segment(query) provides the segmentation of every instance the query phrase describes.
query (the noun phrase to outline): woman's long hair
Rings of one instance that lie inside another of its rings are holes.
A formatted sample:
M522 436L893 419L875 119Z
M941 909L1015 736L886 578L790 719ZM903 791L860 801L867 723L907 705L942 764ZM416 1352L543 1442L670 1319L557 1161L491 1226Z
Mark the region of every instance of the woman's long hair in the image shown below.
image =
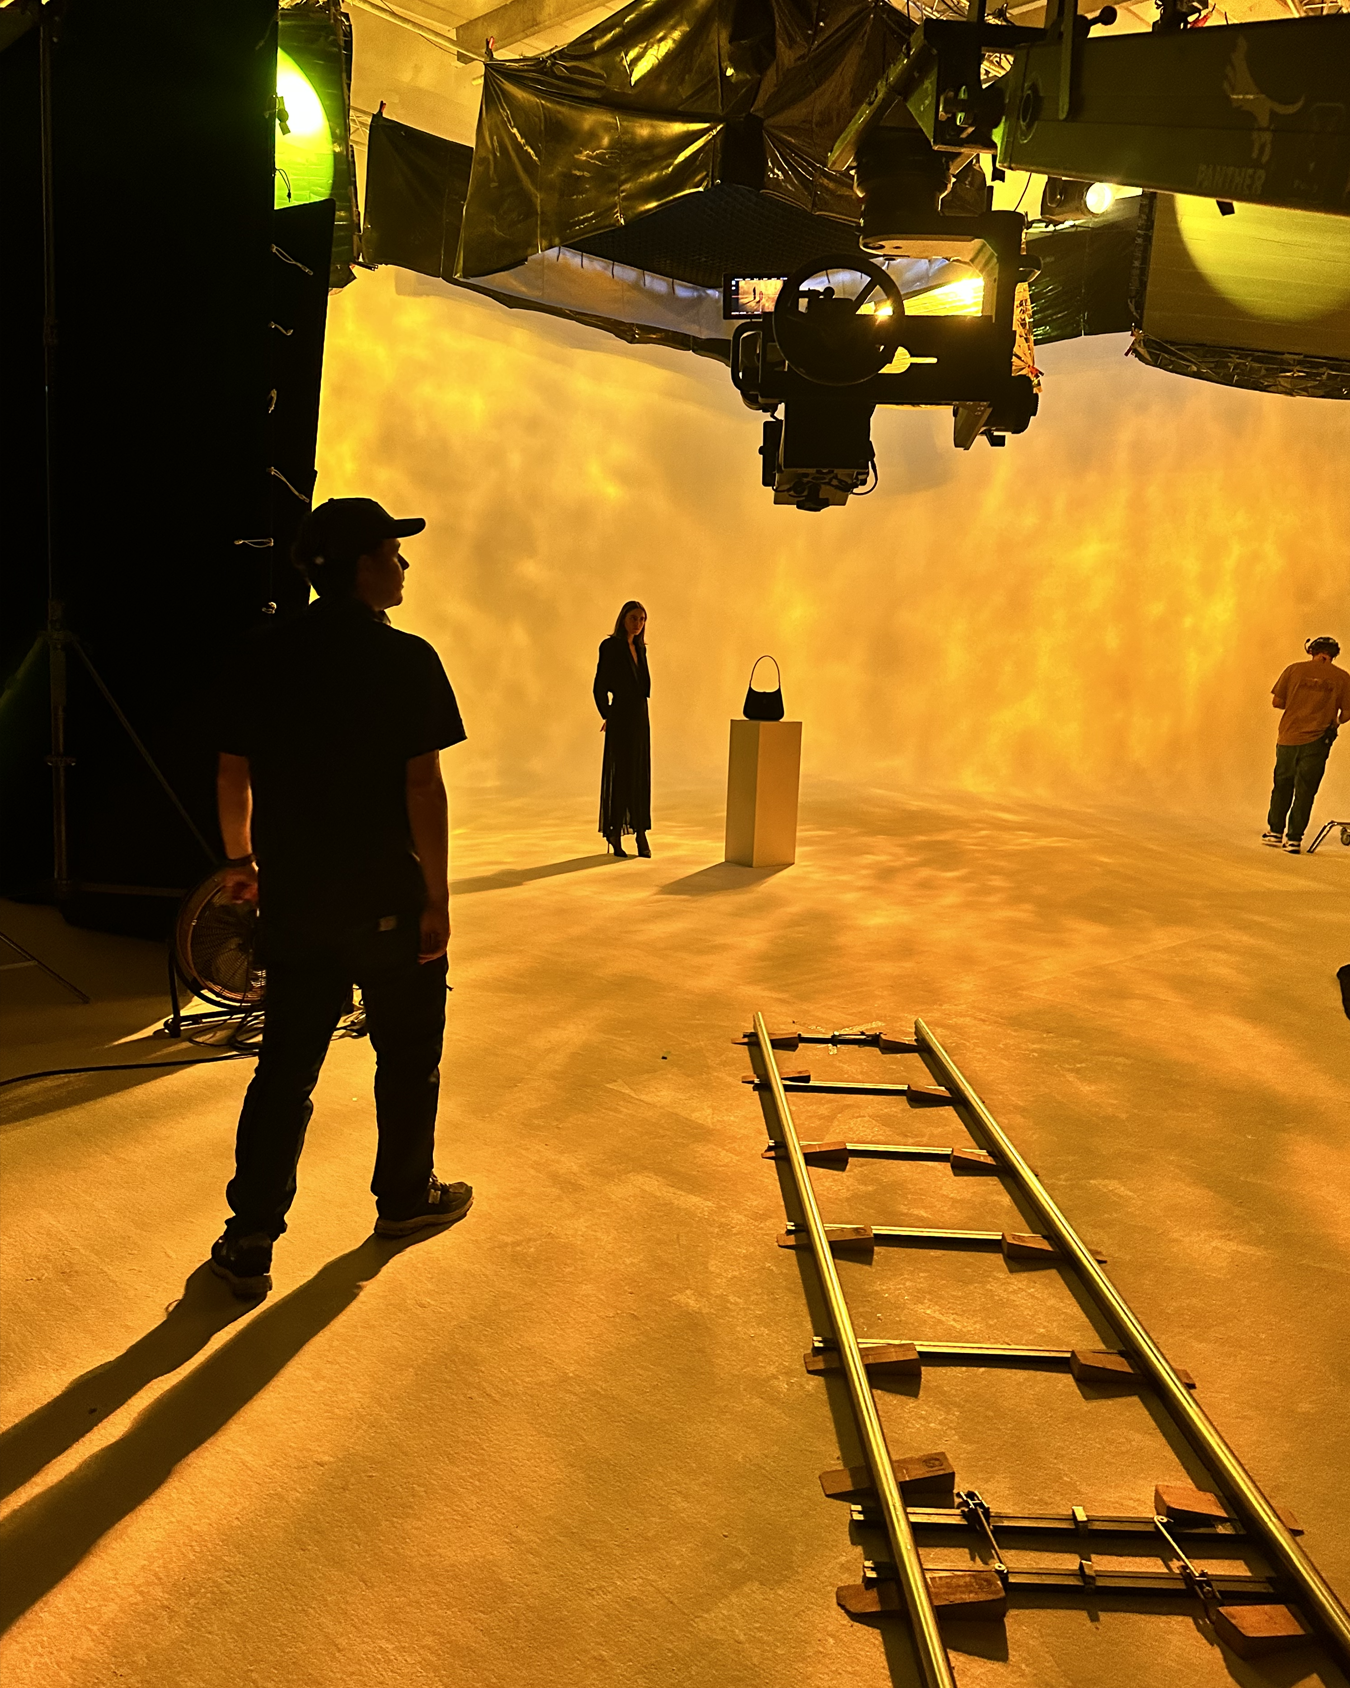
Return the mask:
M623 639L626 643L628 635L625 623L627 615L634 610L640 610L645 618L647 613L644 605L635 600L626 601L617 616L614 628L614 636ZM645 620L643 628L637 635L634 642L639 647L645 649Z

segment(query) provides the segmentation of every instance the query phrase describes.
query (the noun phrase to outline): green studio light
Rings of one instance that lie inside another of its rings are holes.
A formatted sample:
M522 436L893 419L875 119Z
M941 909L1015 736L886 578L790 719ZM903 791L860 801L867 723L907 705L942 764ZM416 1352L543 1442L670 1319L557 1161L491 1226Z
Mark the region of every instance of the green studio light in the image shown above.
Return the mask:
M287 52L277 51L277 92L278 102L275 144L275 176L274 205L279 208L325 199L333 194L334 166L334 141L322 102L308 78Z

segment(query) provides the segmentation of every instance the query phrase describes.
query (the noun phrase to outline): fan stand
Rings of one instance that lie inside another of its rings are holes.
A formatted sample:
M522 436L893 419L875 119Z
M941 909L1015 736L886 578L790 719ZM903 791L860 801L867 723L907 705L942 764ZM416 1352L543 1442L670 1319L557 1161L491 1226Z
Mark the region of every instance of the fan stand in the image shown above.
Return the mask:
M184 897L168 946L167 967L171 1014L162 1024L162 1033L175 1040L181 1039L188 1027L223 1026L236 1022L265 1022L266 993L256 988L258 973L252 968L253 942L248 942L245 977L250 987L246 1000L231 1000L231 993L194 954L191 939L202 916L222 889L222 876L219 869ZM358 1011L354 992L349 988L347 1001L340 1018L338 1035L365 1036L364 1011ZM190 1012L184 1012L185 992L211 1006Z
M263 1019L266 1007L209 1009L183 1013L180 993L180 975L174 957L170 954L168 962L168 981L172 1013L164 1022L161 1029L170 1038L181 1039L184 1027L225 1024L231 1021L249 1018ZM347 1036L366 1036L363 1007L352 990L349 994L339 1025L347 1024ZM359 1015L359 1021L352 1020Z
M222 872L218 869L187 893L179 908L167 946L167 971L171 1013L161 1026L164 1034L175 1040L183 1038L185 1028L223 1026L262 1018L264 997L254 989L234 991L222 984L208 966L205 972L192 946L200 919L222 889ZM208 1006L185 1013L185 1003L195 998ZM248 937L246 967L252 956L252 936Z
M197 1010L189 1013L184 1012L180 990L181 976L171 947L168 959L168 979L171 1013L163 1023L162 1030L171 1039L182 1039L185 1027L226 1024L232 1021L261 1016L262 1008L234 1007Z

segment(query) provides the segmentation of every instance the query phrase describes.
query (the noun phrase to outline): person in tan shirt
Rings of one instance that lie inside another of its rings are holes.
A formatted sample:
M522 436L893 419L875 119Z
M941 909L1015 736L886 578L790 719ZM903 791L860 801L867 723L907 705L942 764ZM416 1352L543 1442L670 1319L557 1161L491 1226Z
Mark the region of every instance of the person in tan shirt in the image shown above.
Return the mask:
M1341 646L1332 636L1321 636L1306 643L1307 660L1287 666L1272 689L1273 706L1282 711L1277 738L1274 780L1264 844L1298 854L1338 725L1350 720L1350 673L1334 665Z

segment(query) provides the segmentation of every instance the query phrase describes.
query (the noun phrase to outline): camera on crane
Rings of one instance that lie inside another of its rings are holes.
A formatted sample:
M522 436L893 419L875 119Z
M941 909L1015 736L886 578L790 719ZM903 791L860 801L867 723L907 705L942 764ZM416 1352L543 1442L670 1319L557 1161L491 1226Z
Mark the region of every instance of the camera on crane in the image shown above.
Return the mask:
M967 450L981 435L993 446L1025 430L1038 405L1028 336L1018 344L1018 286L1028 281L1038 265L1023 255L1023 216L985 209L973 215L946 215L938 201L951 190L951 159L933 149L919 130L905 127L875 131L860 150L855 174L862 205L860 251L818 257L788 277L727 277L723 314L743 319L732 335L731 378L746 405L769 415L761 448L764 484L773 488L775 502L814 512L841 504L875 484L876 465L869 432L877 404L952 410L956 447Z

